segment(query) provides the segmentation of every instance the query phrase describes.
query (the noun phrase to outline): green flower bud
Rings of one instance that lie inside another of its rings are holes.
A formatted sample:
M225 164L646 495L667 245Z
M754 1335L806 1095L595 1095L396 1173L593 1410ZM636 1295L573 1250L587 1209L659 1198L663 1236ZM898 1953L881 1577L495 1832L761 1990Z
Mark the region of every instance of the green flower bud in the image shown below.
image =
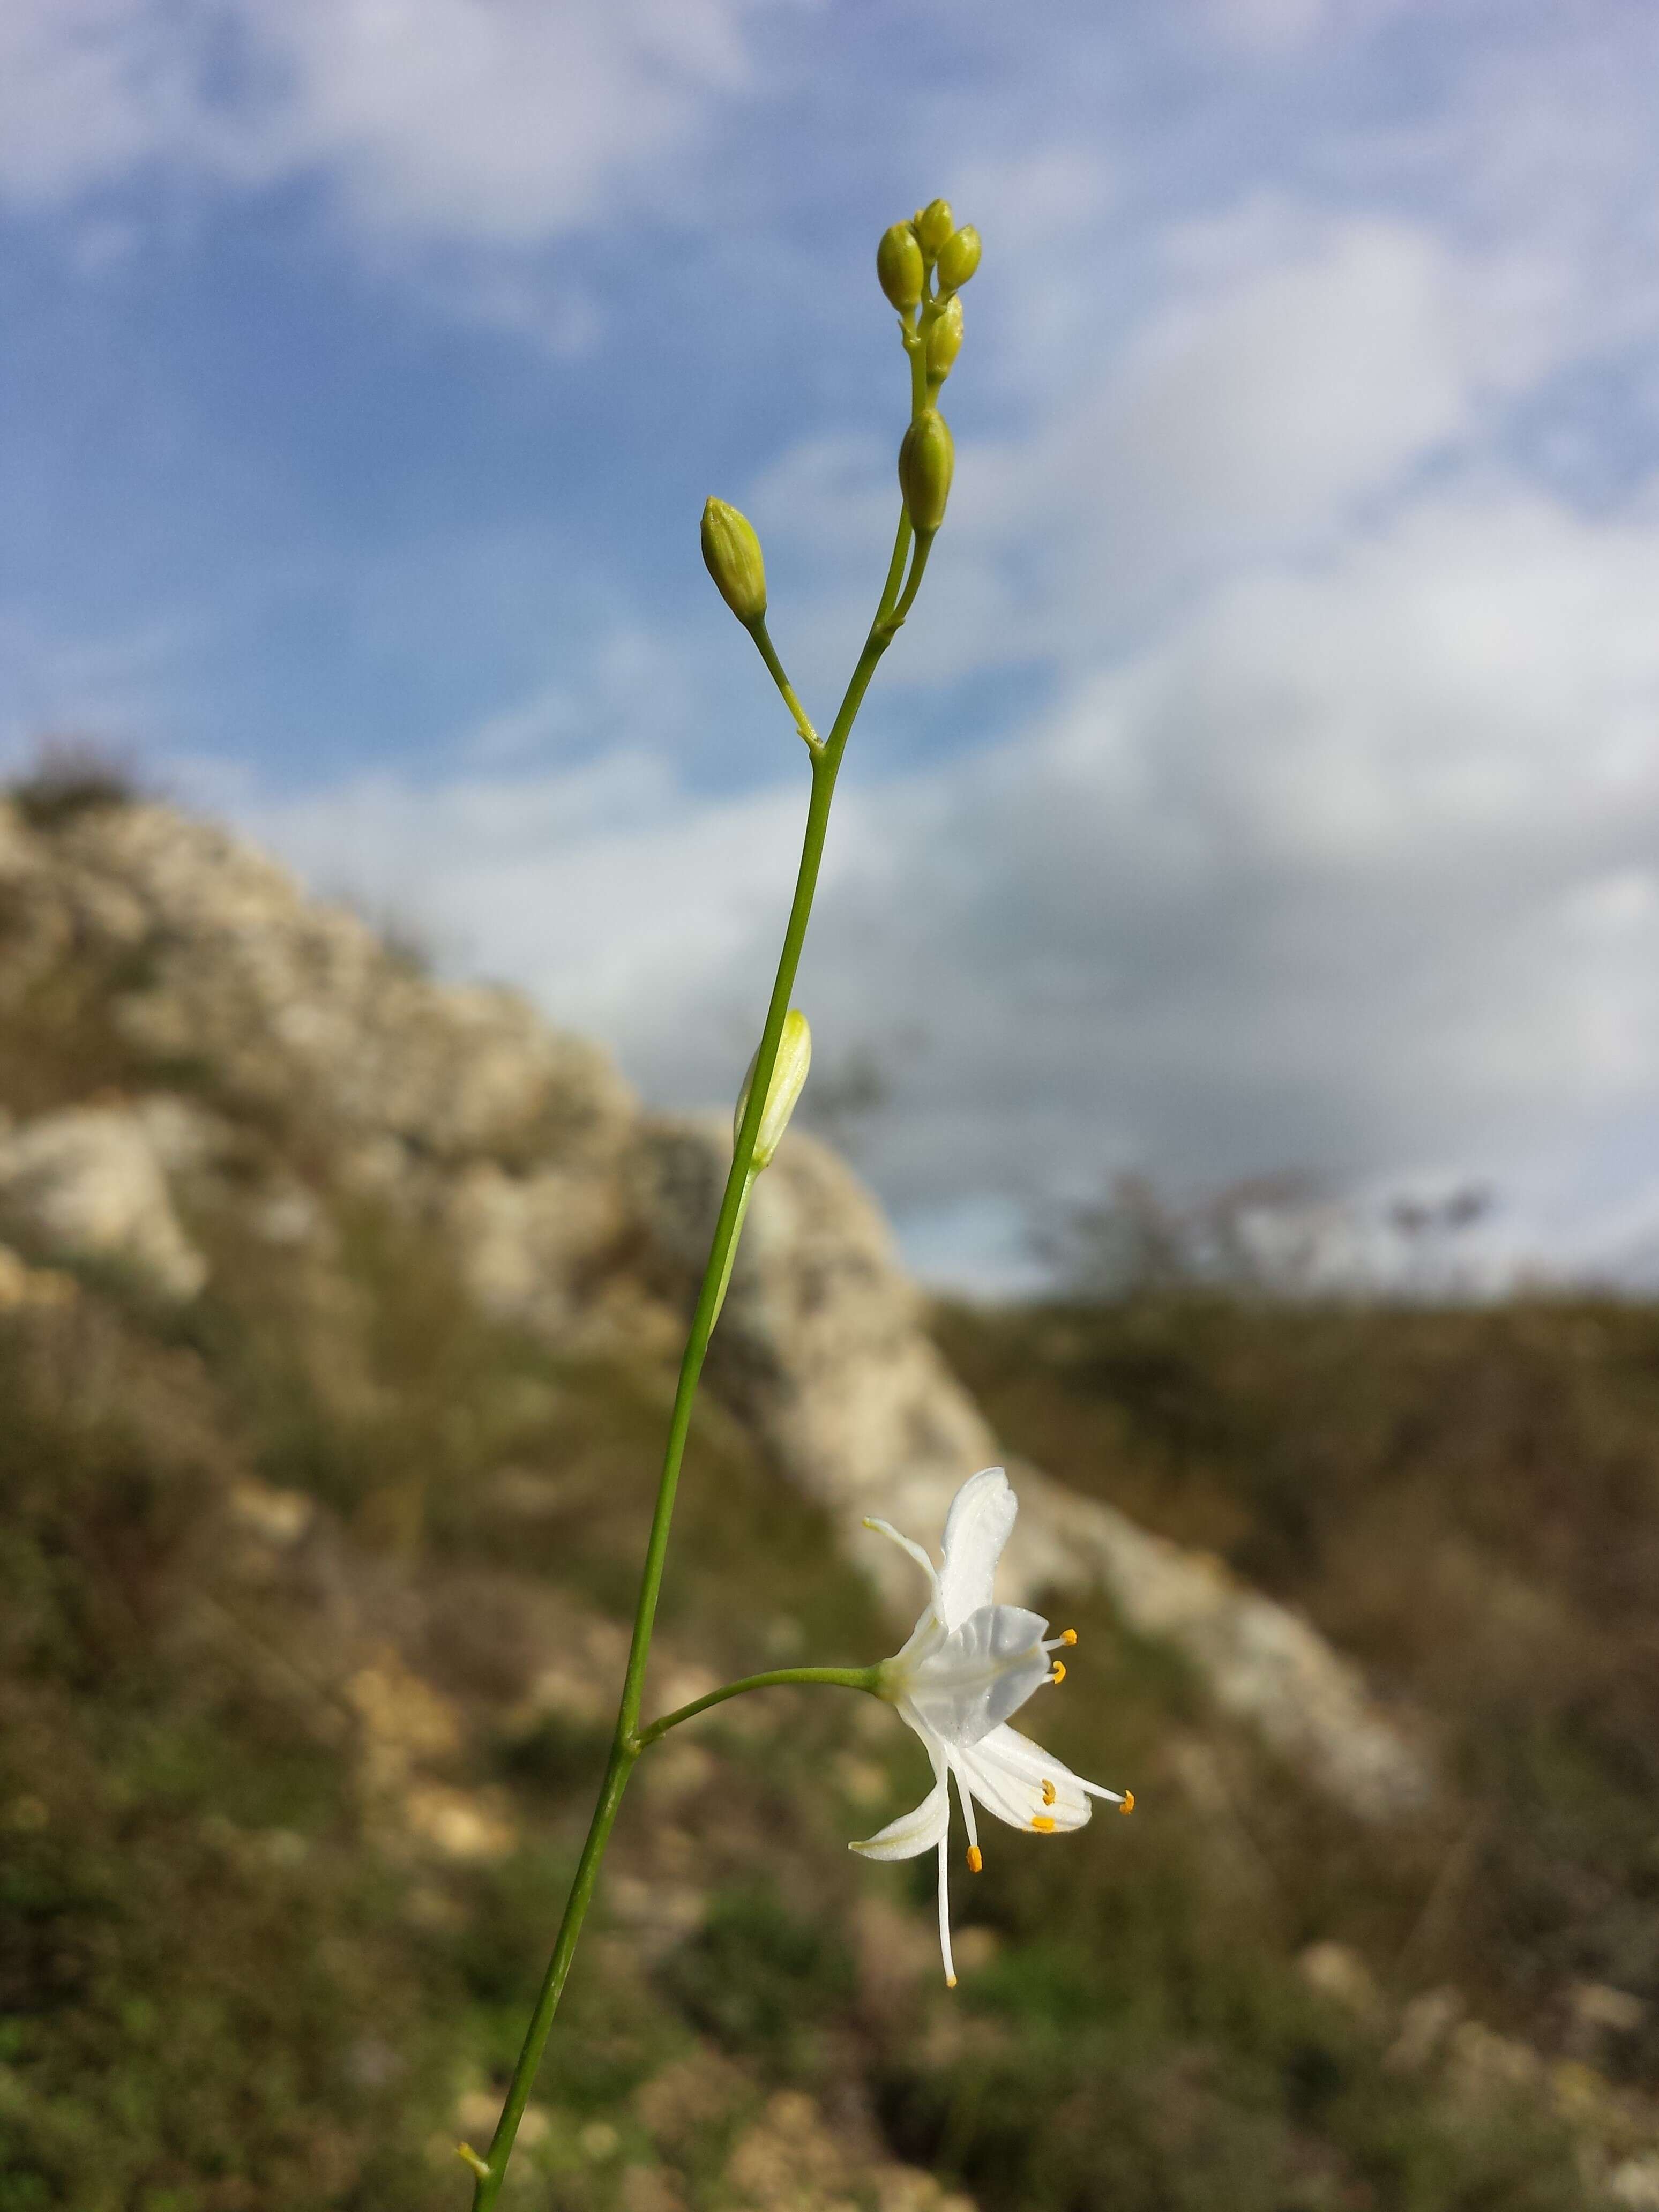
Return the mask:
M810 1065L811 1045L810 1028L805 1015L793 1007L786 1017L769 1091L757 1139L753 1165L758 1171L769 1164L779 1146L806 1079ZM738 1100L733 1120L733 1143L738 1141L752 1087L756 1061L752 1059Z
M918 415L906 432L900 449L898 469L902 494L914 529L918 537L930 537L943 522L954 465L953 441L948 425L938 410L928 407Z
M890 302L902 312L915 306L921 298L925 279L923 256L912 224L903 222L891 226L883 235L878 247L877 265L880 285Z
M949 204L942 198L935 198L916 217L916 233L926 254L936 256L951 235L954 227L954 218Z
M958 297L951 296L933 323L927 340L927 369L929 379L939 383L947 376L959 352L963 339L963 325L962 304Z
M981 245L979 234L973 226L966 226L953 232L939 250L937 267L941 288L952 290L967 283L975 272L981 258Z
M726 604L739 621L749 626L764 616L767 602L763 552L753 526L736 507L712 496L706 502L701 526L702 550L706 566Z

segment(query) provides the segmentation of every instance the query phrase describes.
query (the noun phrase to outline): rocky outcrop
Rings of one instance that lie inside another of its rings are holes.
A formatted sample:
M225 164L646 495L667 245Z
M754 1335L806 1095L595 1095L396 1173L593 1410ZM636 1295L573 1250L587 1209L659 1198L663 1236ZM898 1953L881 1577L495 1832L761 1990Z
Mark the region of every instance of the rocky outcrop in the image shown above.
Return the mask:
M231 835L159 805L100 806L41 836L0 805L0 915L6 939L0 1007L16 1008L72 975L100 989L98 1051L142 1073L145 1091L45 1119L14 1133L0 1162L0 1201L10 1195L26 1231L71 1257L131 1260L167 1297L191 1296L204 1273L169 1212L168 1188L203 1165L204 1146L179 1149L195 1092L275 1132L289 1154L322 1171L452 1223L467 1279L483 1303L570 1335L580 1332L603 1263L623 1232L620 1168L639 1121L638 1103L602 1051L552 1030L510 991L437 986L347 909L309 899L286 870Z
M161 1150L143 1115L118 1108L91 1106L43 1115L0 1139L0 1218L17 1224L52 1257L106 1265L129 1273L148 1291L168 1302L189 1300L207 1278L206 1261L189 1240L174 1209ZM163 1115L175 1102L156 1100L151 1103Z
M155 805L101 806L41 835L0 806L0 914L8 934L0 1007L91 975L103 991L87 1051L120 1076L113 1092L40 1113L0 1133L0 1226L34 1257L125 1268L159 1299L185 1303L201 1290L210 1266L188 1226L202 1181L221 1173L239 1118L271 1133L287 1179L248 1191L258 1234L275 1242L311 1235L318 1182L370 1192L451 1237L459 1275L482 1307L573 1352L599 1344L671 1358L698 1277L730 1152L726 1121L649 1118L601 1052L553 1030L509 992L441 986L418 972L349 912L309 900L283 869L223 832ZM999 1456L995 1438L929 1340L920 1295L899 1269L882 1215L844 1166L810 1139L793 1134L758 1187L710 1369L710 1382L754 1430L780 1473L830 1507L903 1616L916 1597L902 1557L857 1532L870 1510L931 1538L963 1477ZM1423 1756L1366 1695L1358 1674L1306 1623L1226 1574L1027 1468L1018 1470L1022 1516L1006 1563L1008 1597L1098 1584L1134 1631L1175 1643L1203 1674L1216 1699L1355 1813L1370 1819L1420 1804L1431 1786Z

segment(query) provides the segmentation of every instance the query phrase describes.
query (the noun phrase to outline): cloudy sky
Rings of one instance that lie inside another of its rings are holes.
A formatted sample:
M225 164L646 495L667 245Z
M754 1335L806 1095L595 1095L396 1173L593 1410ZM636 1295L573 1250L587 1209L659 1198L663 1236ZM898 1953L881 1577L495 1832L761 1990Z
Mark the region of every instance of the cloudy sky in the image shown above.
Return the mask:
M1643 1267L1659 1249L1659 11L1636 0L9 0L0 14L0 747L17 760L49 732L85 732L127 752L151 780L272 842L315 884L420 931L447 969L520 982L559 1020L606 1037L649 1096L673 1105L730 1096L753 1040L795 858L805 764L756 657L702 574L696 525L710 490L743 505L766 542L775 640L821 716L856 653L890 544L905 371L872 264L881 228L939 190L987 240L950 401L957 485L917 612L885 663L849 756L803 989L829 1099L873 1063L884 1101L845 1127L924 1270L982 1285L1021 1280L1026 1218L1133 1168L1180 1192L1292 1170L1376 1200L1481 1181L1500 1200L1479 1237L1490 1265Z

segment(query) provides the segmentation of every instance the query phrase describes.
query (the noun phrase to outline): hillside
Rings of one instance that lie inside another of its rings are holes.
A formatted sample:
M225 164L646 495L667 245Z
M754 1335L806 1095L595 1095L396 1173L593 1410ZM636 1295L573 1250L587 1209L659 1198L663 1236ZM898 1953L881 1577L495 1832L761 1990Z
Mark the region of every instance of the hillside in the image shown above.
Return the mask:
M884 1711L835 1693L769 1692L689 1729L641 1768L526 2130L517 2202L588 2212L738 2207L1284 2212L1659 2203L1649 2021L1655 1955L1651 1478L1644 1391L1659 1321L1595 1309L1498 1316L1273 1316L1177 1304L1139 1315L939 1317L943 1356L868 1199L823 1149L792 1138L762 1188L689 1462L652 1701L792 1658L864 1660L895 1648L915 1597L857 1524L872 1510L932 1538L951 1487L1005 1440L1025 1508L1009 1582L1079 1628L1079 1666L1042 1722L1062 1757L1138 1794L1139 1813L1060 1841L988 1837L985 1875L958 1884L960 1990L939 1985L927 1869L865 1867L844 1849L919 1796L920 1752ZM455 2135L485 2133L535 1985L601 1761L684 1304L722 1164L720 1126L648 1115L600 1055L499 992L449 989L217 830L110 789L40 781L0 813L0 2212L239 2212L460 2205Z
M1659 2079L1659 1312L1607 1298L1522 1297L1497 1308L1439 1310L1274 1304L1196 1295L1152 1297L1126 1305L940 1316L939 1334L1003 1435L1085 1493L1105 1494L1170 1539L1206 1549L1325 1629L1431 1729L1445 1790L1429 1828L1443 1861L1420 1904L1407 1893L1387 1945L1414 1977L1452 1983L1543 2045L1565 2052L1603 2042L1632 2082ZM1614 1984L1628 2002L1602 2007L1610 2034L1598 2039L1583 2015Z

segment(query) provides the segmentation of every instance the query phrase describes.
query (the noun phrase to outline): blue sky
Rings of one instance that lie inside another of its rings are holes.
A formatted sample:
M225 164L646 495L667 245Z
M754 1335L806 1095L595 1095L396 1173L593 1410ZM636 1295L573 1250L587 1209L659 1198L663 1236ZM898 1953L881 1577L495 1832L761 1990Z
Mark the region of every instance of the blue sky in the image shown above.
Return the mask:
M825 1079L872 1054L890 1094L855 1139L914 1258L942 1279L1018 1282L1025 1217L1132 1167L1186 1191L1297 1169L1371 1204L1479 1177L1502 1201L1478 1237L1481 1266L1632 1267L1659 1248L1659 22L1637 0L1178 0L1026 9L955 0L13 0L0 20L0 744L13 759L62 731L125 748L156 782L276 845L313 884L422 928L450 969L519 981L556 1018L607 1037L648 1096L675 1106L726 1096L748 1054L794 855L802 765L756 660L702 575L695 532L708 491L738 500L763 532L778 644L821 712L855 653L890 539L904 373L872 261L884 224L941 189L987 240L950 403L958 482L925 592L861 722L803 986Z

